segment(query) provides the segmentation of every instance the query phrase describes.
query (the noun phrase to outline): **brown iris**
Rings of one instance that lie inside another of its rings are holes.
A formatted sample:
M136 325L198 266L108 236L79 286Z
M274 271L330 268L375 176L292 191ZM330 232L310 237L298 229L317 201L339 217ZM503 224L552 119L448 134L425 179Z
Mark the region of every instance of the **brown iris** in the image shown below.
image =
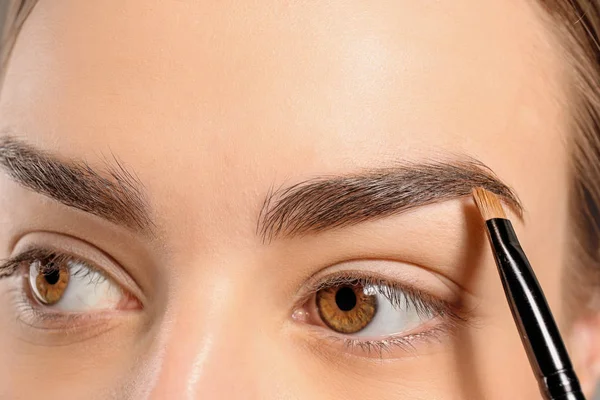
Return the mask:
M319 290L316 295L316 305L320 316L324 323L332 329L340 333L354 333L359 331L366 327L372 320L375 315L377 307L376 295L365 294L364 286L357 283L356 284L336 286Z
M38 262L37 264L32 266L35 270L31 272L35 275L30 278L35 277L35 282L30 282L36 286L34 292L36 299L37 299L44 304L52 305L58 302L64 294L69 282L70 274L69 268L65 265L59 264L54 262L50 262L45 264Z

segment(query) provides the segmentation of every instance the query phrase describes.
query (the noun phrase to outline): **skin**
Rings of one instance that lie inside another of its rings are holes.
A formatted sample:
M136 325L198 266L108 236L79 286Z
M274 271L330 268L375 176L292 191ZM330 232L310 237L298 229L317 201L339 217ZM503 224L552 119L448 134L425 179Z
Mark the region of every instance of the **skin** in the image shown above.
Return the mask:
M114 155L142 181L152 210L155 233L149 236L62 204L16 184L8 175L0 173L0 258L9 257L27 243L39 242L74 249L108 270L119 284L138 297L144 309L103 313L98 320L68 334L39 330L19 323L19 308L14 306L14 280L0 280L0 355L0 397L13 399L198 398L371 399L533 399L540 394L510 314L477 211L469 198L457 198L357 225L264 243L256 232L257 219L269 188L298 183L317 176L350 174L398 162L469 156L480 159L517 192L525 210L523 221L511 214L518 234L572 350L573 360L589 395L597 374L599 330L592 317L567 324L562 291L568 236L568 124L564 90L568 81L559 47L546 28L541 10L526 1L387 2L217 3L146 0L87 2L71 0L41 0L26 22L11 57L0 101L1 130L65 160L84 160L101 171L107 155ZM469 322L433 341L416 343L411 351L396 348L382 356L347 350L315 333L324 330L292 318L297 297L312 275L339 268L348 260L386 260L377 272L391 281L413 281L436 297L457 299L469 309Z

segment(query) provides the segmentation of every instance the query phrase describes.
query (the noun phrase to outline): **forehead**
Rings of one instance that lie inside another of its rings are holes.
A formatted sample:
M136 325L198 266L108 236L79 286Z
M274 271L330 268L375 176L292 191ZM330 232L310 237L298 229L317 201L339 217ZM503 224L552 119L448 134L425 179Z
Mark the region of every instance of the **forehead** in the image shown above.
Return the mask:
M544 185L562 176L566 160L561 138L566 123L559 102L561 84L560 62L542 22L541 13L526 1L491 1L463 0L452 2L371 1L291 2L266 1L253 3L140 0L91 2L40 0L27 22L15 48L4 85L0 110L4 127L66 156L95 160L111 152L128 164L155 193L180 193L215 203L210 206L227 207L231 198L258 199L272 184L318 174L337 173L360 167L382 166L395 160L468 154L483 160L521 193L529 184ZM536 165L524 174L522 166L530 161L532 149L536 149Z

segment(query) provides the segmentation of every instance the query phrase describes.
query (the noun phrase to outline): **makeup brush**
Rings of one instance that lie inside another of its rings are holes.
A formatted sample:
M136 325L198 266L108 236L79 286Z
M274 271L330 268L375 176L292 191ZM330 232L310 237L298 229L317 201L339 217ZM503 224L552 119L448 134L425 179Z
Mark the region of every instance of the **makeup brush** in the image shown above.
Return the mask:
M556 324L541 288L520 244L511 223L507 218L500 201L495 194L477 187L473 192L474 201L485 221L486 228L505 293L515 322L544 399L551 400L585 400L581 388Z

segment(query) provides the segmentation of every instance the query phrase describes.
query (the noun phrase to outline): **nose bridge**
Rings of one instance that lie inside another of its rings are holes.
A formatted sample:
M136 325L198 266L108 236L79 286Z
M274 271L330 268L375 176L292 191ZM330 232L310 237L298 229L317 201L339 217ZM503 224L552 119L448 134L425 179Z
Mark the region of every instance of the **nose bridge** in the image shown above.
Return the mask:
M248 282L243 273L235 273L233 279L222 271L217 276L203 277L201 287L191 279L184 283L183 288L172 300L173 305L167 313L164 325L157 343L160 355L159 366L149 398L156 399L175 398L179 399L248 398L256 379L253 374L251 331L257 332L256 327L250 328L252 324L258 323L253 315L256 311L247 303Z

